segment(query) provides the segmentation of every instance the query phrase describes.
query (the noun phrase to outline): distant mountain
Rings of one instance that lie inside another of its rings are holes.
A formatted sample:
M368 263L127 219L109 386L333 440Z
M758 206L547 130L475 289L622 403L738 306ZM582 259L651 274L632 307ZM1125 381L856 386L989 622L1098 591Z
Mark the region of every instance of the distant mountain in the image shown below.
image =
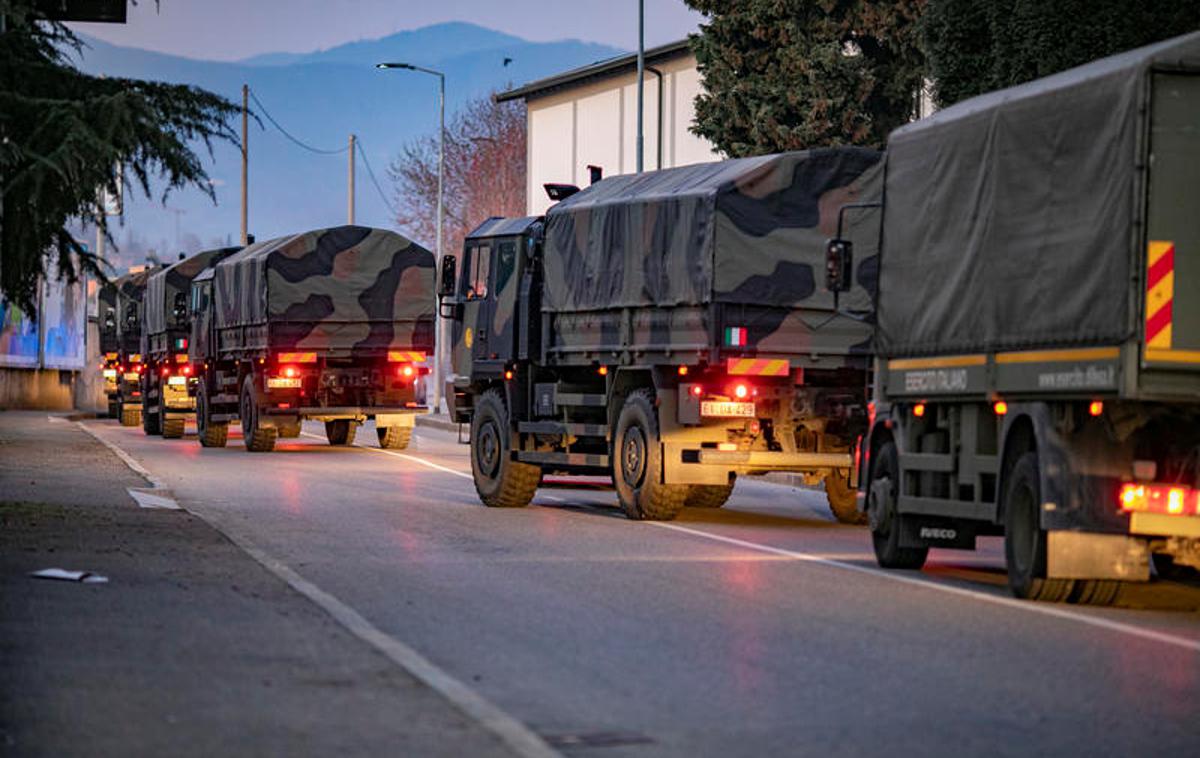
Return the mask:
M199 85L240 103L242 83L248 84L268 113L300 141L324 150L342 149L351 133L359 136L363 153L388 200L392 201L387 165L406 143L421 135L437 133L436 79L416 72L376 70L373 64L382 60L405 61L442 71L446 74L447 121L465 100L620 54L620 49L572 40L537 44L467 23L447 23L305 54L268 54L237 62L203 61L113 45L89 37L79 67L90 73ZM249 138L250 230L260 239L298 230L345 223L347 155L323 155L306 151L282 136L260 112L261 127L252 120ZM240 154L235 146L220 144L207 164L218 202L216 206L197 189L176 193L160 204L161 189L150 200L140 195L126 198L124 228L114 230L126 264L139 262L145 248L153 248L164 260L237 237L240 223ZM360 161L356 181L357 223L391 227L391 215Z
M400 52L409 58L423 60L441 60L450 52L459 55L527 44L520 38L468 23L452 22L393 34L383 38L357 41L310 53L270 53L243 59L240 63L247 65L290 65L298 63L338 63L372 65Z

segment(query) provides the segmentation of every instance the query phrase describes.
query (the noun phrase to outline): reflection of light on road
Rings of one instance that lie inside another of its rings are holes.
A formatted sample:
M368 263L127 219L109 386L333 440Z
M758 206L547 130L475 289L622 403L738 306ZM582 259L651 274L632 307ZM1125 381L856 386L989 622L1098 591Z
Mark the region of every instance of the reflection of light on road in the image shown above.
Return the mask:
M290 513L295 514L299 514L303 512L302 499L304 491L297 477L289 477L284 479L281 487L283 496L282 501L286 510Z

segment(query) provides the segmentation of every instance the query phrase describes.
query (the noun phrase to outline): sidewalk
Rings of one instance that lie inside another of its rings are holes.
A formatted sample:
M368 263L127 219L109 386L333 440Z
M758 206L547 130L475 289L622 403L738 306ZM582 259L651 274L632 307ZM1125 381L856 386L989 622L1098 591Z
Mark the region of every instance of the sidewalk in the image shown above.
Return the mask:
M136 507L126 488L148 486L98 442L67 420L52 421L43 413L0 412L0 754L9 755L467 755L507 755L496 737L353 635L203 522L185 512ZM88 570L108 577L106 585L31 579L29 572L51 567Z

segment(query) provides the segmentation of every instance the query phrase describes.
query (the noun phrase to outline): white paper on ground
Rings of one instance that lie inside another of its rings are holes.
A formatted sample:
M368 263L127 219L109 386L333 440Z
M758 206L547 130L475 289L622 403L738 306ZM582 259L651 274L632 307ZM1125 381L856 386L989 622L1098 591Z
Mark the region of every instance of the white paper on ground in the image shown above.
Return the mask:
M47 568L30 574L32 577L56 580L86 583L108 583L108 578L101 575L86 571L67 570L59 568Z

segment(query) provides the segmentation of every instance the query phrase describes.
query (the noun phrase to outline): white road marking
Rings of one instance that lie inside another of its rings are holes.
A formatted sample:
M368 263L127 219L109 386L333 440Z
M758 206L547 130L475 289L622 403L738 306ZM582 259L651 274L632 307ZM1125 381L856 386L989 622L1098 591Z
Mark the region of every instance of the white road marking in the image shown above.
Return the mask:
M175 499L165 494L166 490L161 490L141 488L127 488L128 493L140 507L158 509L180 510L181 508Z
M517 754L526 758L561 758L561 754L554 750L536 733L410 647L376 627L355 610L297 573L239 535L226 530L200 513L189 511L224 535L266 569L320 607L354 635L379 651L414 677L440 694L467 716L492 733ZM153 482L158 481L129 454L80 423L82 428L110 449L133 470ZM395 454L461 476L470 476L411 456Z
M800 561L816 563L870 575L913 586L939 591L958 596L1101 628L1111 631L1182 648L1200 653L1200 641L1143 628L1111 620L1070 611L1054 605L999 596L924 580L901 573L858 565L807 553L799 552L720 535L667 522L644 522L650 525L740 547L791 558Z
M412 455L359 444L356 443L352 446L373 452L380 453L412 461L431 468L463 478L472 479L472 474L453 469ZM302 431L302 435L316 439L326 439L322 436Z

